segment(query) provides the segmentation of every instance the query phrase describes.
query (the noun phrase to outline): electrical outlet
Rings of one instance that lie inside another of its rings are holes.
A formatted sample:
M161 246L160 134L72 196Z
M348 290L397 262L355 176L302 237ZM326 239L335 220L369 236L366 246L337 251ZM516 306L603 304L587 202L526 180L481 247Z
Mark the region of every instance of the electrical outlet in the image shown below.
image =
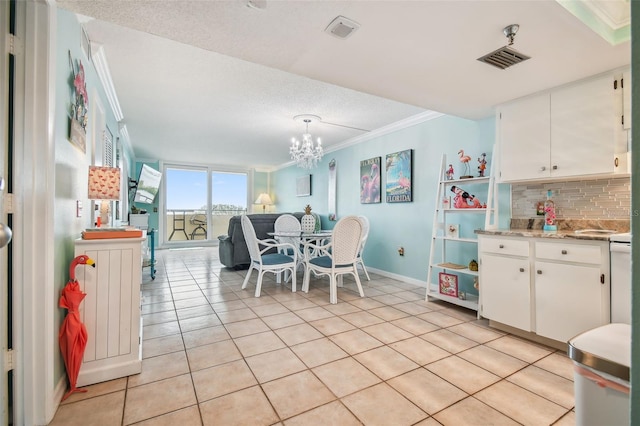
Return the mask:
M76 217L78 218L82 217L83 206L81 200L77 200L76 203Z

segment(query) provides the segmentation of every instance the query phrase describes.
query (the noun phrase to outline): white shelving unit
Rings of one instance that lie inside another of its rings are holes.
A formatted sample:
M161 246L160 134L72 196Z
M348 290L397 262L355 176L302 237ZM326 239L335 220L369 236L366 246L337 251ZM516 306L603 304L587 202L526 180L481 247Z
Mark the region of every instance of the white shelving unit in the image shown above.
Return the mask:
M478 277L478 271L472 271L467 266L471 259L465 261L464 265L459 259L461 251L473 253L474 259L478 261L477 239L473 229L466 229L462 236L449 236L447 231L450 225L455 224L459 226L463 224L461 219L468 218L465 223L466 227L474 223L478 224L475 228L491 229L497 227L498 210L496 184L493 173L494 167L493 161L489 176L464 179L446 180L445 175L448 164L445 154L441 159L440 176L436 193L436 207L434 213L427 280L427 287L426 300L437 299L478 311L478 305L479 295L464 290L464 298L456 297L441 293L439 283L439 272L457 275L459 284L462 276ZM476 191L487 194L486 208L453 208L454 193L450 191L452 186L457 186L472 194ZM466 266L460 269L444 264L453 264ZM473 219L479 215L484 215L484 226L481 219ZM447 207L442 200L450 200Z

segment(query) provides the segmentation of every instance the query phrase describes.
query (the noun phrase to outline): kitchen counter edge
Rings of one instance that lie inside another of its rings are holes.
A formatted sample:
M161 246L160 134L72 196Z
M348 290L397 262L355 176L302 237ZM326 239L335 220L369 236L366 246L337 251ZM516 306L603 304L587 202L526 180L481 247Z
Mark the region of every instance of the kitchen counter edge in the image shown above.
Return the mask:
M571 230L561 231L549 231L526 229L490 229L486 230L480 229L473 231L477 234L502 236L521 237L543 238L558 239L596 240L594 241L609 241L610 234L589 234L583 233L581 234Z

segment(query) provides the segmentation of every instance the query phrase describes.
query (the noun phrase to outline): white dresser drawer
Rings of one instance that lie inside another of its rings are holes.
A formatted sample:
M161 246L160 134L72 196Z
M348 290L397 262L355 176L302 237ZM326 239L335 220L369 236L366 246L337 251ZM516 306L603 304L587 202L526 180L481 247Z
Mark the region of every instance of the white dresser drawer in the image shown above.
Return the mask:
M560 261L565 262L572 262L593 264L600 265L602 261L602 257L601 246L592 244L578 244L551 242L535 242L535 250L536 258Z
M505 237L495 238L481 237L480 240L480 250L483 252L494 253L503 255L527 257L529 256L529 241L515 238Z

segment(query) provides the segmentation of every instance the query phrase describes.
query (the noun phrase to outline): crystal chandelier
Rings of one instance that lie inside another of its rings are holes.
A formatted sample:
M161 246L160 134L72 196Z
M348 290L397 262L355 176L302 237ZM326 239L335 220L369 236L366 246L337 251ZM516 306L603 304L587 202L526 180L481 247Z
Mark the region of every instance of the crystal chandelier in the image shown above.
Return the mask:
M316 121L320 121L320 117L312 115L300 115L293 118L294 120L304 122L306 125L306 130L302 137L302 141L300 141L294 137L291 144L290 151L291 159L295 161L298 167L309 169L317 166L323 155L323 150L320 139L317 137L315 146L308 129L309 123Z

